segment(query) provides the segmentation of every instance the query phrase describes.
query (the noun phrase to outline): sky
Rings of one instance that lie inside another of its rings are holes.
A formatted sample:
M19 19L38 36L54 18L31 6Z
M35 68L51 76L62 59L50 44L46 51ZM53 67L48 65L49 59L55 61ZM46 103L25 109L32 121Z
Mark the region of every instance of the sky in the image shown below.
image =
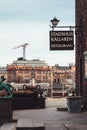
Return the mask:
M69 26L74 26L75 24L75 0L0 0L0 60L1 58L0 66L5 66L8 64L10 64L19 57L23 57L23 48L21 47L16 49L12 49L23 44L27 43L30 45L26 46L26 59L29 60L36 59L45 60L48 65L53 65L58 64L61 66L65 66L70 64L68 63L75 63L75 50L65 51L58 51L60 50L54 51L50 51L49 46L50 46L49 37L49 31L51 30L50 25L51 25L50 20L51 20L55 17L60 21L58 25L64 26L68 25Z

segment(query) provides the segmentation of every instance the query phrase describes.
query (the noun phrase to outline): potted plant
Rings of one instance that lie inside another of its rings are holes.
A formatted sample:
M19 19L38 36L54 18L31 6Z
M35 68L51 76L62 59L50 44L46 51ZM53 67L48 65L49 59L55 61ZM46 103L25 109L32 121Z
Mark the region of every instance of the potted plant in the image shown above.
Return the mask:
M71 91L71 95L68 95L67 97L67 101L68 111L72 113L76 113L81 112L81 108L82 100L81 96L77 96L76 93L75 89L72 89Z

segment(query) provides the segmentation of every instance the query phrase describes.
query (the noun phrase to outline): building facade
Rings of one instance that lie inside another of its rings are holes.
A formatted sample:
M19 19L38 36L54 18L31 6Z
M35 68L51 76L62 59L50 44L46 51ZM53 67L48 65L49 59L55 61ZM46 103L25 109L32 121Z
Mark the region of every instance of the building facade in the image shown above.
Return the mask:
M7 67L0 67L0 77L3 76L7 79Z
M72 65L72 64L68 66L58 66L60 65L53 66L53 96L55 97L62 96L66 96L66 94L70 89L75 88L75 65Z
M29 83L33 78L35 81L36 82L40 82L38 83L44 82L51 83L52 71L52 67L47 65L45 62L46 61L41 61L37 59L33 59L35 60L21 60L13 61L13 63L9 65L7 65L7 69L8 79L9 82L22 83Z
M85 75L87 70L86 71L87 66L86 68L87 64L86 66L87 63L85 59L85 55L87 55L86 50L87 52L87 0L76 0L75 3L76 1L75 5L76 3L76 28L77 26L76 31L76 85L77 95L81 95L82 96L82 100L83 104L85 110L87 110L87 80Z

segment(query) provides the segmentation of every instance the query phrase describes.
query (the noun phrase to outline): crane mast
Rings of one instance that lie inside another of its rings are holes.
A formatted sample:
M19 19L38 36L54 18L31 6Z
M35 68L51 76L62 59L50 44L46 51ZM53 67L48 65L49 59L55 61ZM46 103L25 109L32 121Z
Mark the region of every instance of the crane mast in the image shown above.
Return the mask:
M23 44L13 48L13 49L17 49L18 48L23 47L23 59L25 59L25 55L26 47L28 44L29 43L24 43L26 44Z

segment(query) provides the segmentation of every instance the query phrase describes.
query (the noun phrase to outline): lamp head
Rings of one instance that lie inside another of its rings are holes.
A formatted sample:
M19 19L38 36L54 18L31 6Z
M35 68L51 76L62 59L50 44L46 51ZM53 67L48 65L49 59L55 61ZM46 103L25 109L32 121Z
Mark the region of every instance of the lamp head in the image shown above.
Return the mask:
M60 20L59 20L55 17L51 20L50 21L54 27L56 27Z

